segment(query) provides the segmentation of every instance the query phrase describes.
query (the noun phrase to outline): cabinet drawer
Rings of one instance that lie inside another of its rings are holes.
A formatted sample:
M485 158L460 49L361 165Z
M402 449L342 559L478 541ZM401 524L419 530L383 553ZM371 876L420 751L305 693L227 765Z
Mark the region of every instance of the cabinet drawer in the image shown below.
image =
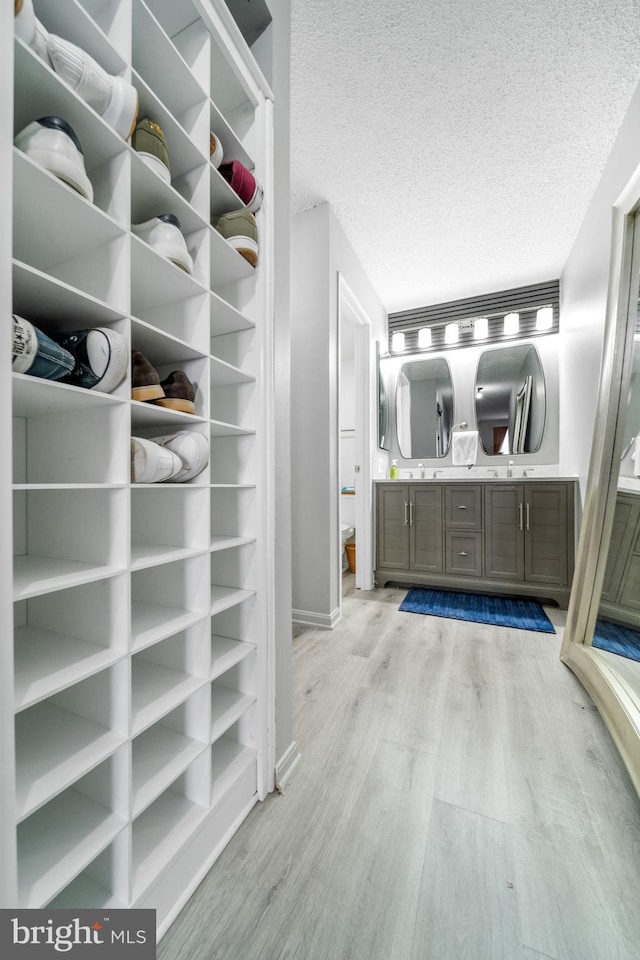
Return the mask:
M453 484L445 488L445 526L450 529L482 530L482 487L478 484Z
M455 532L447 531L446 536L445 564L447 573L474 576L482 576L482 533L464 532Z

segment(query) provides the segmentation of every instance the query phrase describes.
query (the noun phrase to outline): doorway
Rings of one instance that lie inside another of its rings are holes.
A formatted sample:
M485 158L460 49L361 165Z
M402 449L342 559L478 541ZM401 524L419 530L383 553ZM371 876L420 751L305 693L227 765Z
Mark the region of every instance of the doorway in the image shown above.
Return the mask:
M373 590L371 455L374 425L373 420L375 380L372 373L371 352L371 321L342 275L338 272L338 455L337 459L338 473L335 489L338 500L338 542L342 548L342 523L355 530L352 539L355 543L355 589ZM339 565L339 582L342 582L343 549L339 549L336 561ZM342 590L339 590L340 608L342 605Z

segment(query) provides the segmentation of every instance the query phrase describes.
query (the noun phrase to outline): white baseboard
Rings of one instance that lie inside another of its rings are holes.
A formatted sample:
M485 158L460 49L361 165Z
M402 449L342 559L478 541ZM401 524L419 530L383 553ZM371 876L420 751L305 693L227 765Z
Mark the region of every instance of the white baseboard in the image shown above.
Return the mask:
M290 780L301 757L296 741L293 741L276 764L275 771L275 787L281 793L283 793Z
M341 618L341 612L339 606L330 614L321 614L317 612L293 609L292 614L292 619L294 623L318 627L326 629L333 629Z

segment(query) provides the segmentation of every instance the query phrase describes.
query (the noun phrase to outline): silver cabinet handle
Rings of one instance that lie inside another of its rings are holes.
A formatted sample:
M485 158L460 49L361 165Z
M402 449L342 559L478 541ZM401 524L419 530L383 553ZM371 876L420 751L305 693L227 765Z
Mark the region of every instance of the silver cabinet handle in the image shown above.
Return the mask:
M408 517L407 513L408 509L408 503L406 500L404 503L404 526L408 525Z
M525 527L528 532L530 529L530 504L528 501L526 504L526 518Z
M409 504L409 525L413 527L414 521L414 505L412 501L410 501Z
M459 556L468 556L468 553L465 551L459 551Z
M465 510L467 509L467 505L465 504L459 504L457 508L460 510Z
M519 503L518 507L519 521L519 530L522 531L523 529L523 504Z

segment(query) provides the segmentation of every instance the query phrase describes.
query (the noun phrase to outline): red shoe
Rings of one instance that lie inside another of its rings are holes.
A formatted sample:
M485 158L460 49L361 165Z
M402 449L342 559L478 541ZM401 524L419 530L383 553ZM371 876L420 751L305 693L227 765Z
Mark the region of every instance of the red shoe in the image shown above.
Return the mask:
M251 172L239 161L235 160L223 163L218 167L220 172L245 205L252 213L256 213L260 208L263 198L263 190Z

